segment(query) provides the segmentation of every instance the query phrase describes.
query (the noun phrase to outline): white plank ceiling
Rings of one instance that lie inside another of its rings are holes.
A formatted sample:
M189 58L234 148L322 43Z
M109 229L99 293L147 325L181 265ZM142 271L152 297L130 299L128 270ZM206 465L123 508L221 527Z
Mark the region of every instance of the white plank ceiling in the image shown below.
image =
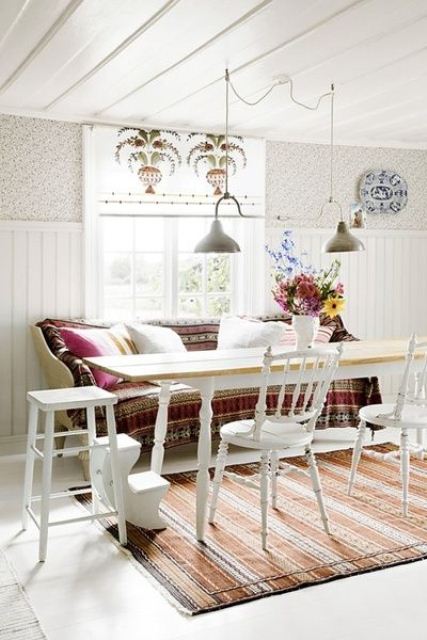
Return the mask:
M1 0L0 5L0 112L81 121L92 121L222 131L224 120L224 67L228 65L237 89L252 101L268 88L275 76L288 73L294 80L296 98L311 103L335 81L336 88L336 143L427 148L427 0ZM280 86L257 107L249 107L231 98L230 126L234 132L281 140L327 142L329 105L326 100L317 112L308 112L290 103L287 86Z

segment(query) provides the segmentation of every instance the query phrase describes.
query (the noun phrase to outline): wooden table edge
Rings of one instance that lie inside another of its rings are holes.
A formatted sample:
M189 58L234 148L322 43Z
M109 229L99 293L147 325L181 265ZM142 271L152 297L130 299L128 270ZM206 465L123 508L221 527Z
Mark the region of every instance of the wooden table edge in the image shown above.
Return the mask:
M126 372L125 365L116 368L109 366L104 366L98 362L94 363L92 358L82 358L83 362L88 366L112 375L125 379L130 382L146 382L164 380L182 380L201 377L217 377L235 375L248 375L261 373L261 363L257 366L230 367L207 370L183 371L171 369L166 372L158 372L139 374L133 374L129 372L133 369L143 365L131 365ZM344 357L339 364L340 368L346 367L370 365L375 364L384 364L403 361L407 353L401 352L384 355L375 354L377 355L358 357ZM272 365L271 372L276 372L281 370L281 364ZM155 368L155 365L147 365L145 366ZM293 369L297 369L297 365L294 365Z

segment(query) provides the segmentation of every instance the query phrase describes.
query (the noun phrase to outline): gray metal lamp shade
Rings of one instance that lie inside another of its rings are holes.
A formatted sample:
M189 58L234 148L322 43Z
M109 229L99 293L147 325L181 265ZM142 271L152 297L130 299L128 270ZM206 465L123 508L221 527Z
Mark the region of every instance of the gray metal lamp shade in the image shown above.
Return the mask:
M240 247L237 242L225 233L223 229L222 224L218 217L219 213L219 207L220 203L226 200L231 200L235 203L239 215L243 217L239 203L236 198L227 191L220 197L216 203L215 210L215 216L208 234L198 242L194 250L195 253L237 253L241 251Z
M364 251L365 248L362 242L350 232L345 221L341 220L338 223L336 232L333 237L328 240L322 247L322 251L326 253L347 252Z
M198 242L194 250L195 253L235 253L240 252L240 248L237 242L234 240L224 232L221 221L216 217L212 222L211 228L208 234Z

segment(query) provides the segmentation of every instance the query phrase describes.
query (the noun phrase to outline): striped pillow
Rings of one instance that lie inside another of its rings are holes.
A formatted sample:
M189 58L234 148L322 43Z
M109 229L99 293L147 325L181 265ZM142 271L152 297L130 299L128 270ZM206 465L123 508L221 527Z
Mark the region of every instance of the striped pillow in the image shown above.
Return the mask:
M101 356L108 355L128 355L138 353L138 352L125 327L122 323L108 329L96 328L80 329L63 327L59 330L68 350L80 358ZM93 368L92 372L97 385L102 388L107 388L121 381L116 377Z
M291 326L283 322L279 322L283 327L283 331L282 335L278 344L281 346L294 346L296 343L296 336L295 332ZM324 343L329 343L331 338L334 331L334 326L325 326L321 325L318 330L314 342L320 344Z

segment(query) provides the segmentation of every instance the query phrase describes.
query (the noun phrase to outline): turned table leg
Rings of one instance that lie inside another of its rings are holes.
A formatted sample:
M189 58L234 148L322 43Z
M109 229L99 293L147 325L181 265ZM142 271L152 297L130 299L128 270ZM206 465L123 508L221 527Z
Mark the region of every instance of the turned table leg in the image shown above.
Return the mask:
M209 472L209 467L211 456L211 430L212 408L211 404L214 391L214 378L199 378L196 386L200 390L202 402L200 412L200 431L198 443L198 466L196 496L196 535L198 541L203 541L206 526L210 479Z
M168 411L171 393L171 381L162 381L160 384L159 405L156 419L154 437L154 444L151 457L151 470L161 476L164 456L164 443L167 431L168 417Z

